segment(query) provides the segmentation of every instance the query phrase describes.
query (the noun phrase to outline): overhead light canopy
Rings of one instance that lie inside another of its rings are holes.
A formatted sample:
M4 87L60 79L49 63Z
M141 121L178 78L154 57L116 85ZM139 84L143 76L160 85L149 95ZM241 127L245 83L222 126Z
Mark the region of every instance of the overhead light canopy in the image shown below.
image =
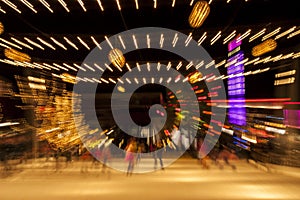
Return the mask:
M194 28L199 28L203 23L209 14L210 12L210 8L208 2L204 1L199 1L197 2L196 2L192 10L188 20L191 27Z

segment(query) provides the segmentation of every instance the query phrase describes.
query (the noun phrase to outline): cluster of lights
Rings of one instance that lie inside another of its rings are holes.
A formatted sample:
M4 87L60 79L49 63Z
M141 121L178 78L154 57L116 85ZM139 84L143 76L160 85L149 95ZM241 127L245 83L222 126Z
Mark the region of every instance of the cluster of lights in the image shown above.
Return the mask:
M52 148L56 150L59 148L64 151L65 150L76 145L81 144L81 141L78 132L86 132L86 134L89 134L88 127L87 125L83 125L78 129L76 129L74 120L72 112L72 100L76 102L77 98L72 99L72 92L67 92L61 96L57 95L53 96L54 102L50 102L54 105L45 106L44 111L40 113L38 107L35 112L39 115L43 122L39 128L37 128L37 136L40 141L47 140L48 143L50 143Z

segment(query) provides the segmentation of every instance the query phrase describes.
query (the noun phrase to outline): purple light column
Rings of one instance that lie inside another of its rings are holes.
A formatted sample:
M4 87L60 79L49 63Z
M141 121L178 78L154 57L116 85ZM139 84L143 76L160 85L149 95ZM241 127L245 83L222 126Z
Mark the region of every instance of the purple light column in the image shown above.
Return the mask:
M228 66L227 71L227 75L229 76L228 81L228 93L229 107L228 112L229 122L236 125L245 126L246 124L246 119L245 96L245 78L243 74L244 72L244 64L240 63L244 58L244 54L243 51L239 50L228 58L227 63L231 63L232 61L232 64ZM241 41L238 41L235 39L228 43L228 52L233 51L238 47L241 45Z

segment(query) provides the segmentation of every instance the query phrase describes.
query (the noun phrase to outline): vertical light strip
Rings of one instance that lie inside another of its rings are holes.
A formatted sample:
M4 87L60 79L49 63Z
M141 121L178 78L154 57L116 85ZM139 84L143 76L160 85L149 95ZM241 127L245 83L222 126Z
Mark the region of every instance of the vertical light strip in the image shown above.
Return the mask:
M160 42L160 47L163 48L164 39L164 35L162 34L161 33Z
M193 66L193 61L192 61L186 66L186 70L190 70L188 69Z
M135 35L132 35L132 36L134 43L135 46L137 50L138 48L138 46L137 41Z
M11 49L11 47L6 45L7 44L0 43L0 47L1 46L5 48Z
M126 78L125 79L130 85L131 83L130 79Z
M112 73L113 71L113 69L106 63L103 64L107 67L105 68L108 68Z
M25 37L23 38L29 43L43 50L45 49L39 44Z
M103 10L104 12L104 6L103 8L102 4L100 0L97 0L99 6L102 12Z
M83 65L92 71L96 72L95 71L95 69L94 69L90 66L88 64L84 63Z
M0 38L1 41L7 43L7 44L17 48L20 49L21 49L23 48L19 46L6 40L2 38Z
M278 28L264 36L263 35L262 41L263 41L271 37L280 32L281 28L282 27L278 27Z
M297 30L297 31L290 33L287 37L287 39L289 39L299 34L300 34L300 30Z
M109 78L109 82L110 81L115 84L116 84L116 80L115 82L112 78Z
M48 70L51 70L51 68L45 66L39 63L34 62L32 63L36 66L40 66L38 67L46 69Z
M198 69L202 66L204 65L204 61L203 60L199 62L195 67L197 69Z
M170 83L172 79L170 76L167 81L167 83Z
M194 0L191 0L189 5L192 6L194 2Z
M180 61L176 67L177 72L179 69L180 69L182 65L182 61Z
M81 1L83 0L77 0L80 5L85 12L87 11L85 7L83 2Z
M225 58L224 60L223 60L217 64L216 63L215 68L217 68L225 64L226 62Z
M157 6L157 0L153 0L154 2L154 7L156 10Z
M0 11L5 14L6 14L6 11L4 10L0 7Z
M56 50L56 48L54 47L49 43L38 37L36 38L42 43L54 50Z
M59 42L55 39L52 37L49 38L56 44L65 50L67 50L67 49L63 44Z
M136 8L138 11L139 7L138 0L135 0Z
M100 45L92 35L91 38L94 44L101 50L102 50L101 46Z
M77 50L79 50L77 46L66 37L63 37L67 43Z
M151 48L151 46L150 37L148 33L147 36L147 47L150 48Z
M241 41L250 35L251 31L251 29L248 29L245 33L238 37L237 42L240 42Z
M186 48L192 39L192 33L190 33L185 42L185 46Z
M75 63L73 63L73 65L81 70L86 71L86 69L81 67L81 66Z
M53 67L52 65L45 63L42 64L45 65L47 67L54 69L58 71L60 71L60 69L56 67Z
M151 63L147 62L147 69L150 73L151 68L150 64Z
M160 70L161 65L159 61L157 64L157 71L161 71Z
M123 84L125 83L119 78L116 79Z
M77 69L65 63L63 63L63 65L70 69L74 71L79 71Z
M53 65L57 67L66 71L70 71L66 68L61 66L56 63L53 63Z
M137 83L135 84L139 84L139 82L137 78L135 76L134 81Z
M105 37L105 39L111 48L112 50L113 48L113 47L107 36L103 36Z
M58 0L59 2L64 8L67 12L71 12L70 11L68 8L66 3L62 0Z
M263 29L254 35L250 37L249 42L252 42L253 41L265 33L266 29L265 27L264 29Z
M35 13L36 13L38 12L34 9L33 5L26 0L19 0L24 4Z
M109 82L103 78L99 78L102 79L100 80L108 84Z
M104 69L101 67L96 63L94 63L94 67L95 65L100 71L104 72Z
M125 51L126 47L122 39L121 35L120 34L118 37L120 41L122 46L124 49Z
M206 34L208 33L206 32L205 31L198 41L198 46L200 46L206 38L208 36Z
M77 38L83 46L85 46L89 51L90 49L90 48L78 35Z
M283 37L288 34L292 32L296 29L296 26L293 27L280 34L275 37L275 41L276 40L280 38Z
M12 40L21 45L29 49L33 50L33 47L29 46L29 45L18 40L12 37L11 38Z
M172 7L175 7L176 0L173 0L172 3Z
M116 1L119 11L121 11L121 8L119 0L116 0Z
M178 40L178 33L175 33L172 43L173 45L174 48Z
M170 61L169 60L167 67L167 71L169 71L172 65Z
M138 69L139 73L141 71L139 63L137 61L136 65Z
M21 14L21 12L17 7L16 5L7 0L1 0L10 7L12 8L20 14Z
M261 57L258 57L254 59L250 61L249 60L246 64L245 62L245 66L253 63L258 61L260 58Z
M39 0L52 14L53 12L53 11L47 1L46 3L46 0Z
M234 37L235 37L236 33L236 30L235 30L229 34L223 41L223 44L225 44L229 41Z
M131 69L128 63L126 63L126 68L127 66L128 71L131 71Z
M215 60L213 60L207 64L206 65L205 67L206 69L214 65L215 64Z
M101 81L95 78L92 78L92 80L98 83L103 83Z
M213 45L221 36L221 31L219 31L211 40L211 45Z
M161 77L160 76L159 83L162 83L163 82L163 78Z

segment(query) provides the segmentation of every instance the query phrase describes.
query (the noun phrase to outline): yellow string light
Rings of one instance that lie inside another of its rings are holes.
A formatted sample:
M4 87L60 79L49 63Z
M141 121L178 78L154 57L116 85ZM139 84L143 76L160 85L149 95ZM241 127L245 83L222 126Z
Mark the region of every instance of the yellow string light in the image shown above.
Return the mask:
M26 54L10 48L8 48L4 50L4 55L8 58L16 61L25 62L29 62L31 61L31 57L30 56Z
M4 26L0 21L0 36L4 31Z
M109 52L108 57L110 61L115 67L120 68L124 66L125 64L125 57L123 55L122 51L116 48L113 49Z
M188 20L191 27L194 28L199 28L203 23L209 14L210 13L210 9L209 4L205 1L198 1L194 6L192 10Z
M268 52L272 51L277 47L277 43L276 41L272 39L269 39L260 44L252 48L252 55L255 56L259 56Z

